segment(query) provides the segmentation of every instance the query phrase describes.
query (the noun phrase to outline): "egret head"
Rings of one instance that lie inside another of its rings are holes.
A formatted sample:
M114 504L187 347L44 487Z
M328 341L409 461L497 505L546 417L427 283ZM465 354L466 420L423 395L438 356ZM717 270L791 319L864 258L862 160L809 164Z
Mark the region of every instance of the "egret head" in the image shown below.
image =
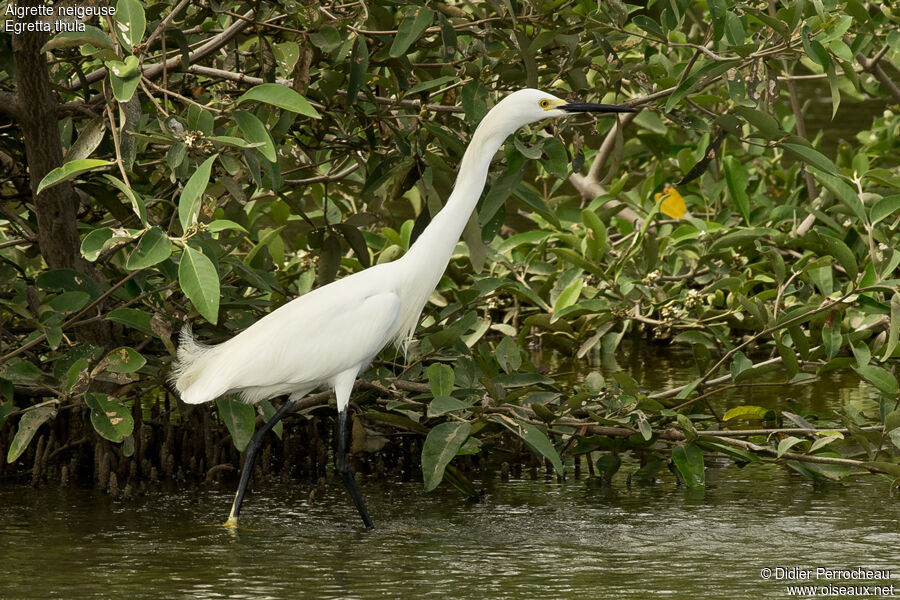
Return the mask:
M502 123L505 128L511 132L527 124L545 119L562 117L577 113L622 113L637 112L634 108L628 106L573 102L568 102L548 93L534 89L523 89L512 93L505 97L491 110L490 116L495 118L498 125Z

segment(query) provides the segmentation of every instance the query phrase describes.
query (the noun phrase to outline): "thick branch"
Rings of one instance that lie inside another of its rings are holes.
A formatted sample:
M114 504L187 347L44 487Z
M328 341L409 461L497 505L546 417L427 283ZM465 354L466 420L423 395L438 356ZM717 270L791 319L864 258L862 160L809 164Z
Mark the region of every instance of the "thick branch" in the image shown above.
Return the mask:
M30 187L35 199L40 251L49 268L72 268L87 274L94 270L80 255L80 240L76 227L75 208L77 201L73 187L67 182L48 188L37 194L38 185L45 175L62 164L62 149L57 124L57 101L51 89L48 67L41 49L45 37L41 32L25 32L11 37L16 70L17 96L24 102L18 102L18 122L22 131L30 177Z

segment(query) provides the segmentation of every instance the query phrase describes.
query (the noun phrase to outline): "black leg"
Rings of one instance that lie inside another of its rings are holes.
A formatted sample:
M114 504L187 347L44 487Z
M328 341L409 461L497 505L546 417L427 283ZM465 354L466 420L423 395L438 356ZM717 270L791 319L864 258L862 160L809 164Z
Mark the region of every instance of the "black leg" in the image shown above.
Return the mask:
M255 432L248 445L245 452L245 458L238 488L228 520L224 525L232 527L236 526L241 506L248 484L258 450L266 433L270 431L292 408L297 401L288 399L279 409L260 429Z
M347 455L347 442L349 433L346 426L347 410L339 410L339 424L338 431L337 450L335 456L335 467L337 472L354 502L357 509L365 525L366 529L374 529L374 524L369 514L364 501L356 485L353 474L350 469L349 462Z

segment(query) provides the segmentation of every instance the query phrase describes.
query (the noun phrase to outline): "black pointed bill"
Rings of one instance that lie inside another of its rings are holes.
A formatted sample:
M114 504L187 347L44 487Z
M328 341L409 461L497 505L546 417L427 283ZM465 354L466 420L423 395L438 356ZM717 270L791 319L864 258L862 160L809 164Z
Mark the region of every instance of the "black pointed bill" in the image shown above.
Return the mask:
M558 108L569 113L631 113L638 112L638 109L629 106L574 102L560 105Z

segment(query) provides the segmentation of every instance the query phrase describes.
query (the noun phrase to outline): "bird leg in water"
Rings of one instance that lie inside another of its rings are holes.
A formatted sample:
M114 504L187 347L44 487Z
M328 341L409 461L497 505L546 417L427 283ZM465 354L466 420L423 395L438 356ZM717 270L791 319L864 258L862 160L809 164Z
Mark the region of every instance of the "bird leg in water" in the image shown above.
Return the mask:
M336 471L340 477L354 502L363 521L366 529L374 529L374 524L369 514L364 501L356 485L353 473L351 472L347 455L347 442L349 434L346 424L347 412L346 408L339 411L339 419L337 449L335 456L335 465Z
M281 407L252 437L245 451L245 458L238 488L229 517L224 525L230 527L236 527L241 505L247 488L254 464L257 451L261 445L263 437L293 408L297 401L288 399Z

